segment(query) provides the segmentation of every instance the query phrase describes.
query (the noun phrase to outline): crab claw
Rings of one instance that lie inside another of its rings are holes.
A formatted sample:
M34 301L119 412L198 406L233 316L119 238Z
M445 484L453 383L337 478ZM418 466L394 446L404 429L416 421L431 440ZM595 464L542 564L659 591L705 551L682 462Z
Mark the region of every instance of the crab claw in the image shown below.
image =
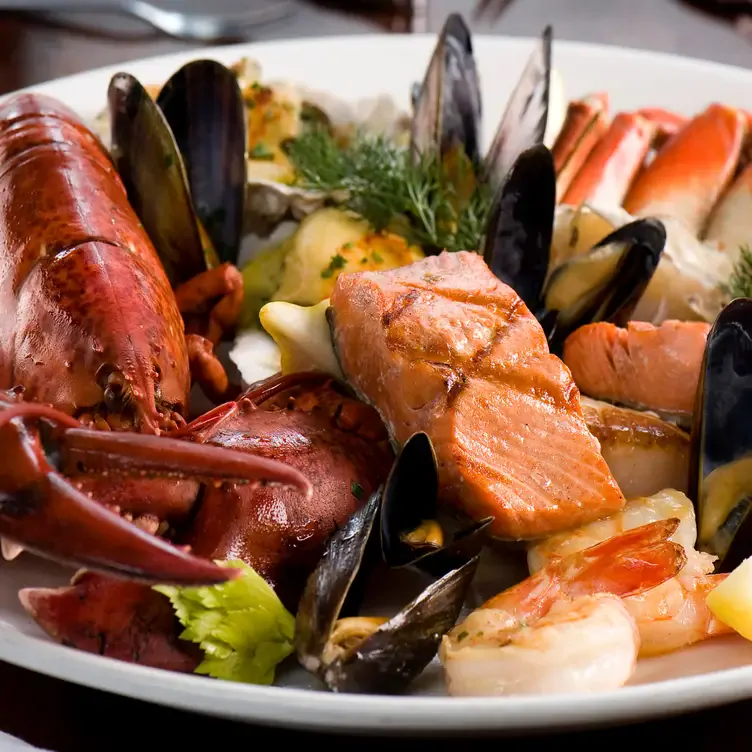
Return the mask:
M145 583L168 583L180 585L216 584L232 579L238 573L195 556L139 529L76 489L60 472L73 461L79 471L91 471L103 475L118 473L212 478L242 481L278 481L298 488L307 494L311 493L310 483L303 475L284 464L225 449L166 438L82 429L73 418L46 406L33 403L20 403L0 411L0 440L5 456L0 472L0 535L39 555L59 562ZM47 432L40 431L37 422L44 421Z

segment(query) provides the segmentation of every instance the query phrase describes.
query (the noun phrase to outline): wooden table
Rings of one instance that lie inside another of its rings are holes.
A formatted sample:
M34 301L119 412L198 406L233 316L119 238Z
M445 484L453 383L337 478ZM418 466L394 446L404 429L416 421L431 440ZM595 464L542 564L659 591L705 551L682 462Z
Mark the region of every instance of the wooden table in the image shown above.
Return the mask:
M134 701L55 680L0 662L0 730L55 752L108 752L116 750L152 749L148 742L164 739L176 750L193 750L204 737L223 748L256 749L265 742L314 742L319 735L275 730L217 720ZM625 44L713 58L725 62L752 65L752 47L721 23L705 20L667 0L517 0L499 25L502 33L534 35L541 24L551 19L560 37ZM96 36L33 23L24 16L0 15L0 93L90 68L189 48L187 44L159 37L135 23L107 18L100 23L129 36ZM748 744L750 701L659 722L572 734L571 741L581 748L583 743L607 749L615 741L632 749L659 747L664 741L677 749L706 750L732 749L734 742ZM252 32L252 39L369 32L390 26L389 18L366 18L307 7L291 19ZM467 10L469 3L462 0L431 0L433 31L447 10ZM536 738L549 748L565 739L541 736ZM321 741L356 741L351 737L321 737ZM401 31L400 21L391 28ZM627 11L630 21L622 22Z

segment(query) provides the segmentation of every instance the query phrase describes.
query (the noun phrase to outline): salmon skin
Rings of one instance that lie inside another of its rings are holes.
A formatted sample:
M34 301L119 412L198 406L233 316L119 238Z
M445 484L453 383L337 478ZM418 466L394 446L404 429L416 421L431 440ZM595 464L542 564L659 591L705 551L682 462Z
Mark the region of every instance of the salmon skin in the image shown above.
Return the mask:
M99 414L114 428L130 428L151 433L179 424L186 407L190 381L183 322L174 295L159 258L128 201L126 191L104 147L71 110L52 98L20 93L0 102L0 390L23 385L28 400L48 403L79 418Z
M687 322L668 320L657 327L645 322L629 322L625 329L609 323L597 323L584 326L572 333L564 343L563 358L582 393L594 398L641 409L653 410L683 425L688 425L691 420L704 352L710 325L704 322Z
M380 413L394 440L403 444L414 432L425 431L433 441L439 465L441 499L476 519L493 516L492 535L507 539L532 539L615 513L626 502L582 416L579 392L564 364L549 352L543 329L514 290L498 280L478 254L470 252L444 253L395 270L341 275L331 298L330 319L335 347L344 373L355 390Z

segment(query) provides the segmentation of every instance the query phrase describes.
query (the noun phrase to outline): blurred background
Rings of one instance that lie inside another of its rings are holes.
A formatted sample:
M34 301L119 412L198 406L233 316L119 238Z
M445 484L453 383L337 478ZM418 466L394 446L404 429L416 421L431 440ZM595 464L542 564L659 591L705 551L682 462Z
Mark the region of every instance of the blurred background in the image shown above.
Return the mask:
M491 0L479 4L493 6L484 18L472 18L478 3L469 0L186 0L0 0L0 93L96 67L210 44L343 34L437 32L449 11L462 11L476 33L536 36L544 23L553 23L555 38L619 45L688 55L746 67L752 66L752 16L745 15L745 10L752 12L752 3L719 0Z

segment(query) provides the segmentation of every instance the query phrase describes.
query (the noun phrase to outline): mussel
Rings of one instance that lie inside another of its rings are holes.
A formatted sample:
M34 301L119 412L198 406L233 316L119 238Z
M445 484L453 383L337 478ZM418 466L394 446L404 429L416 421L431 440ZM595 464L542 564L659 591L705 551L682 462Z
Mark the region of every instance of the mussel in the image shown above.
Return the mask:
M117 73L111 80L108 92L112 158L126 188L130 202L159 254L171 283L175 286L224 261L235 262L241 245L246 179L246 126L244 105L235 74L214 60L196 60L185 65L168 80L155 101L140 82L128 73Z
M419 86L413 101L414 108L411 132L411 148L418 154L437 149L442 156L458 145L463 148L474 167L479 167L481 162L480 130L482 105L479 81L474 58L470 31L460 15L452 12L448 17L440 34L423 81Z
M552 352L559 352L567 335L583 324L601 321L624 325L640 299L659 263L666 241L665 228L660 221L650 218L637 220L619 228L597 243L590 251L569 259L554 269L550 267L550 251L554 220L556 180L552 154L543 143L522 151L500 186L489 215L482 252L487 263L496 276L515 290L542 324Z
M333 535L318 566L309 579L299 604L296 621L295 649L300 663L335 692L398 693L417 677L436 655L442 636L457 622L477 567L485 529L492 521L491 517L460 530L450 538L436 518L438 482L436 458L428 435L417 432L404 444L395 461L387 482ZM363 601L368 575L382 565L393 568L413 567L438 578L396 615L390 618L357 615Z
M448 17L441 32L424 79L414 100L412 147L416 154L435 151L444 156L454 148L461 147L481 180L496 189L522 152L543 141L548 120L551 73L552 28L547 25L530 57L514 90L486 155L481 157L482 104L479 81L469 29L460 15L455 13Z
M698 549L718 557L715 570L723 572L731 571L752 553L752 425L749 420L752 413L752 298L737 298L729 303L719 314L708 335L696 399L692 431L690 497L695 502L698 528Z

